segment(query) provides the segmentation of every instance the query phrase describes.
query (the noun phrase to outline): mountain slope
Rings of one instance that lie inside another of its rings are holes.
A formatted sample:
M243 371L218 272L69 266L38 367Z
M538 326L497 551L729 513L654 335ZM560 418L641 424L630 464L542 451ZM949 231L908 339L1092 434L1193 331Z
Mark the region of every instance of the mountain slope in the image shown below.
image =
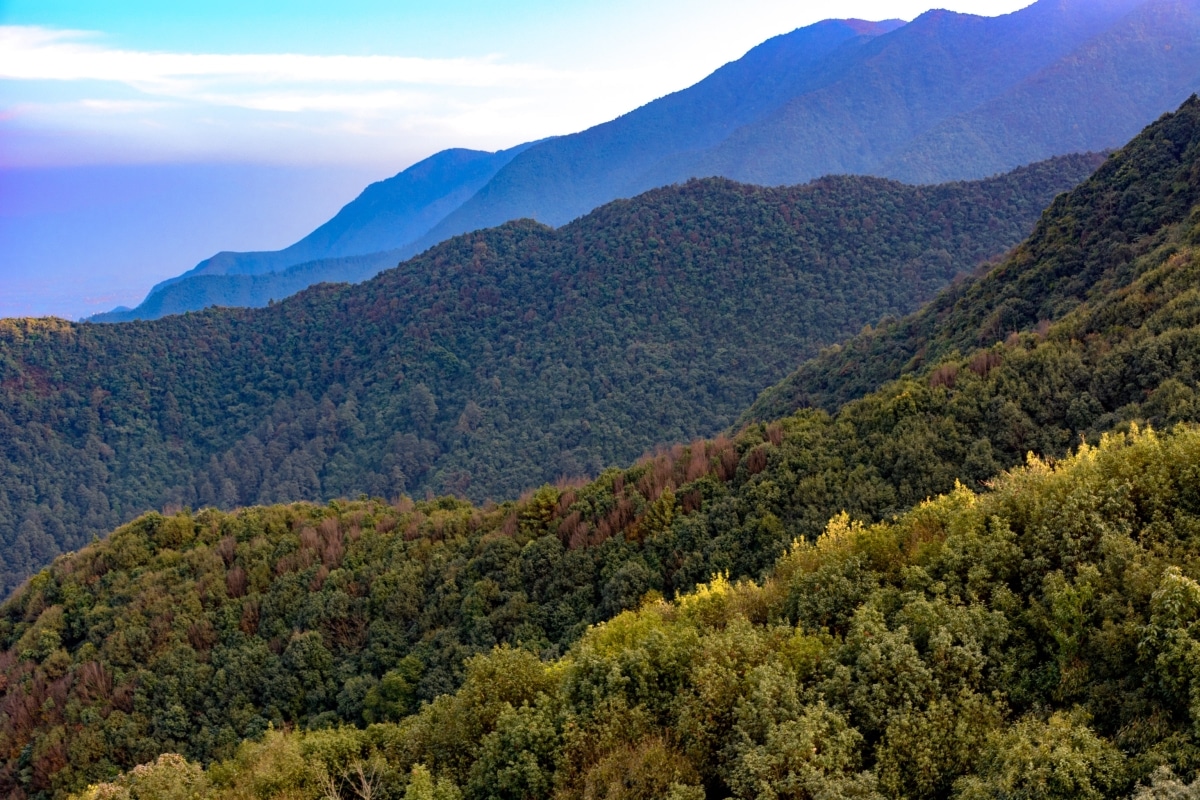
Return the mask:
M932 10L892 34L872 42L834 83L797 97L767 117L744 127L703 157L692 169L768 184L805 180L824 173L875 173L885 166L894 152L938 124L990 101L1017 83L1072 53L1117 21L1137 3L1121 0L1110 2L1040 2L1013 14L992 18ZM979 176L970 147L955 149L945 171L954 179ZM1119 146L1161 112L1177 106L1191 90L1184 92L1105 146ZM1076 94L1073 104L1086 105L1086 94Z
M86 321L96 323L110 323L157 319L212 307L235 307L260 308L321 283L358 283L369 279L400 262L406 250L402 248L364 255L316 260L265 273L241 274L199 274L158 285L136 309L120 309L92 316Z
M769 40L692 87L661 98L617 119L582 132L539 144L501 172L475 197L441 223L422 241L433 242L451 235L527 216L554 225L561 225L612 199L632 196L655 187L704 174L675 172L668 176L647 177L660 160L673 154L703 150L720 142L740 126L764 116L797 95L819 87L837 75L840 66L874 38L902 26L899 21L873 23L854 20L827 20Z
M442 151L390 178L370 185L335 216L300 241L277 252L221 252L182 275L156 285L138 308L95 316L93 322L118 322L156 317L214 306L263 306L270 299L282 299L316 282L362 281L401 260L399 248L410 245L487 183L504 165L530 145L524 145L494 153L457 149ZM229 276L248 276L260 276L251 281Z
M301 274L318 281L360 280L368 262L340 263L329 258L369 255L380 264L410 256L456 235L527 217L558 227L607 202L694 177L720 176L767 185L793 184L830 174L870 174L916 183L981 178L1061 153L1099 151L1118 146L1159 114L1173 108L1197 88L1200 70L1200 0L1042 0L1020 11L993 19L933 10L910 23L828 20L768 41L694 85L592 129L491 155L449 150L368 191L339 216L298 244L278 253L219 254L186 275L158 286L140 309L97 316L95 321L119 321L198 309L207 304L263 303L289 295ZM271 273L257 280L206 280L155 298L171 283L201 275ZM309 265L284 276L281 271L303 263Z
M426 245L458 233L526 215L555 226L588 211L598 202L696 176L718 175L761 184L788 184L836 173L872 174L921 182L979 177L1058 153L1075 151L1080 140L1097 150L1117 147L1161 113L1176 107L1194 90L1200 59L1189 33L1200 18L1200 5L1194 0L1043 0L1012 14L991 19L935 10L902 27L874 27L825 51L809 42L849 23L824 23L772 40L698 85L656 102L605 125L531 148L500 171L490 183L421 240ZM768 101L736 103L720 90L741 80L741 97L767 96ZM692 136L691 108L714 121ZM662 125L667 113L679 116L680 124Z
M1079 305L1127 284L1134 277L1135 257L1154 248L1173 226L1185 223L1200 199L1200 152L1196 130L1200 122L1200 101L1194 95L1177 113L1164 117L1101 167L1097 174L1075 191L1056 200L1030 237L1007 262L977 280L960 283L913 316L882 325L813 360L759 399L745 418L772 419L804 406L834 408L910 371L918 370L955 351L967 352L1061 317Z
M451 491L480 499L511 494L562 475L594 474L666 441L709 435L728 425L759 391L817 350L880 316L912 311L953 278L1023 238L1048 200L1089 173L1099 159L1081 156L1054 160L988 181L917 188L871 178L831 178L800 187L765 189L716 180L693 182L609 205L558 231L526 221L456 239L359 286L321 286L267 309L213 311L127 325L74 325L53 321L6 321L0 328L0 533L6 588L52 556L147 510L168 504L232 506L309 498Z
M1163 763L1188 776L1196 769L1194 663L1200 590L1194 576L1200 436L1194 426L1165 436L1136 431L1054 464L1033 460L1024 470L996 479L1031 449L1060 459L1083 436L1128 423L1200 421L1200 100L1159 121L1069 196L1051 206L1031 241L972 286L1032 288L1051 307L1072 307L1040 330L1008 336L1003 343L953 353L832 413L808 409L766 425L749 425L734 437L673 447L593 482L544 488L514 503L479 508L452 499L392 505L370 500L146 517L54 564L0 607L0 790L56 797L166 751L198 760L230 759L208 774L214 796L317 796L318 768L353 775L354 757L395 787L430 773L477 798L493 794L500 775L515 797L548 797L552 787L579 794L600 786L648 795L758 797L756 786L794 786L802 778L805 792L910 798L1040 796L1044 783L1065 786L1059 797L1124 798ZM1046 279L1073 276L1073 263L1101 281L1080 301L1080 289ZM774 575L759 587L720 577L671 603L715 573L732 578ZM377 723L365 730L335 730L342 723ZM952 313L944 338L961 335Z
M1145 4L1075 52L1022 81L1019 85L972 111L944 123L913 142L891 160L880 173L910 182L935 182L964 174L964 168L999 171L1036 160L1063 147L1073 151L1103 150L1124 139L1162 111L1179 103L1184 96L1200 87L1200 5L1166 0Z
M544 185L537 206L511 215L497 215L490 224L455 228L455 234L524 217L567 221L618 197L629 197L672 180L646 183L638 174L665 153L711 146L738 126L780 105L799 91L820 83L822 61L902 23L894 22L827 21L760 45L740 60L721 69L692 89L670 95L616 121L581 133L588 156L582 159L576 148L559 149L552 140L541 143L532 168L547 175L577 165L607 163L601 174L586 179L595 184L585 198L572 198L570 186L551 180ZM220 253L182 276L157 285L139 308L95 316L92 321L111 322L145 319L218 305L264 305L267 298L284 298L295 281L279 275L252 282L233 280L198 281L158 298L170 285L204 275L275 273L306 262L333 257L363 255L410 245L402 252L406 258L449 237L443 234L424 235L484 187L503 166L531 146L524 145L494 155L462 150L444 151L389 180L372 186L331 221L294 246L274 253ZM361 280L356 269L335 263L304 270L329 282ZM239 302L247 298L262 299L256 303Z
M118 533L120 543L65 559L17 603L7 604L9 654L28 648L10 708L34 708L38 734L0 784L17 798L60 796L104 771L90 756L113 741L140 748L149 764L77 795L84 800L175 797L278 800L361 797L572 798L761 798L767 796L923 800L935 798L1185 798L1195 793L1196 719L1194 664L1200 587L1194 576L1200 434L1195 428L1115 437L1054 465L1038 462L999 478L985 495L959 488L887 523L865 526L839 514L815 542L794 542L764 582L732 582L720 576L669 602L650 594L636 608L582 632L566 657L538 659L527 630L511 635L523 646L488 649L464 663L458 687L417 708L412 697L431 638L405 657L346 659L345 620L305 610L301 591L241 591L246 568L269 564L266 548L292 549L275 584L301 585L322 570L310 565L316 528L251 537L255 522L279 523L317 509L272 509L231 519L157 519ZM396 612L420 596L425 553L447 550L431 529L418 531L402 557L399 534L375 529L379 509L361 508L339 573L371 588L371 598L346 595L334 612L372 607L371 637L395 628ZM582 560L553 537L524 526L479 542L466 606L477 612L519 581L516 569ZM111 607L137 609L127 632L168 681L141 667L117 665L125 643L103 625ZM106 584L93 578L119 552L136 583ZM232 743L212 746L240 717L254 720L254 735L234 752ZM76 643L87 601L99 605L90 634L104 649ZM9 748L28 740L29 730L4 726ZM179 633L140 621L169 614ZM330 725L357 716L360 700L368 727ZM517 588L506 619L529 608ZM310 725L265 728L301 713ZM337 691L339 712L317 713ZM368 562L390 550L391 570ZM327 509L323 532L343 523ZM194 758L154 756L167 747ZM67 645L46 658L44 642ZM474 616L474 629L489 630L488 618ZM287 636L263 647L273 629ZM251 695L264 671L273 679ZM213 523L228 531L217 544ZM323 601L340 592L321 587Z

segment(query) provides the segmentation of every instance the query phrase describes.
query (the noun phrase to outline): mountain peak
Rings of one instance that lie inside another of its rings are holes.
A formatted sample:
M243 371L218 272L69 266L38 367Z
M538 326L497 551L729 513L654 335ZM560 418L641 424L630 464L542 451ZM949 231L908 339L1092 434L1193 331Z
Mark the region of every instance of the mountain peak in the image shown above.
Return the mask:
M905 20L899 19L894 19L879 21L871 21L852 18L838 20L859 35L877 36L889 33L907 24Z
M183 286L177 277L156 286L140 309L95 319L114 321L198 308L197 303L260 305L290 293L298 275L357 281L453 236L525 217L557 227L613 200L696 177L719 175L751 184L798 184L826 174L868 174L921 184L980 178L1063 153L1107 150L1119 146L1162 112L1175 107L1195 88L1200 49L1200 0L1041 0L1011 14L989 17L933 9L914 20L827 19L769 39L697 83L585 131L492 154L456 149L440 153L388 180L373 184L327 223L291 247L271 253L221 253L182 277L206 279Z

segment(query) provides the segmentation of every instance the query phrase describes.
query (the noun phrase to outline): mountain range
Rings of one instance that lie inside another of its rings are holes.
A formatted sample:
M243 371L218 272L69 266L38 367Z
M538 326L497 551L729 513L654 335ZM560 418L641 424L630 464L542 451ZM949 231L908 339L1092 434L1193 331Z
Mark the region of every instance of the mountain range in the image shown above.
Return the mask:
M933 11L908 24L831 21L773 40L696 86L593 130L492 154L450 150L370 188L326 225L284 252L220 254L151 295L162 318L101 325L52 319L0 319L0 796L23 800L1155 800L1200 797L1200 97L1194 93L1113 151L1109 139L1197 80L1197 0L1046 0L996 20ZM1065 141L1108 152L1055 156L1003 171ZM232 296L266 306L180 311ZM340 271L364 279L279 293Z
M1059 154L1102 150L1118 146L1160 114L1177 106L1200 82L1200 0L1040 0L1027 8L995 19L933 10L908 23L830 20L769 40L699 83L589 130L491 154L449 150L371 187L328 223L294 246L272 253L222 253L154 289L137 309L120 309L93 319L108 322L157 317L217 305L265 305L316 281L360 281L451 236L525 217L558 227L612 200L696 177L719 176L762 185L796 184L827 174L868 174L919 184L981 178Z
M866 176L826 178L801 186L767 189L714 178L661 189L604 206L558 230L527 220L456 237L360 285L320 285L264 309L221 309L122 325L71 324L52 320L0 321L0 580L9 588L49 560L149 508L177 505L223 507L290 500L453 492L482 502L565 476L593 474L663 443L713 434L728 425L766 388L810 355L886 315L903 315L1024 238L1053 196L1079 183L1104 157L1069 155L982 181L918 187Z
M158 317L214 306L260 307L319 282L360 282L401 261L401 249L429 231L432 226L488 182L499 170L529 144L503 151L490 153L460 149L445 150L416 164L393 177L370 185L330 220L298 242L279 251L218 253L184 274L157 284L136 310L122 308L93 317L94 322L113 322Z
M500 504L476 506L459 499L368 499L145 515L42 571L0 606L0 789L17 798L263 797L616 798L1044 798L1163 799L1195 793L1200 586L1196 576L1200 424L1200 99L1194 96L1105 161L1086 182L1052 201L1028 238L1005 257L943 290L930 306L831 346L762 398L737 432L659 451L590 480L562 481ZM54 352L53 368L97 359L85 340L92 330L151 330L156 324L69 327L23 324L23 342ZM698 182L664 192L723 188L777 203L779 191ZM275 307L320 316L316 290ZM455 240L484 267L486 236ZM24 368L28 392L56 376ZM761 339L783 334L789 322L760 325ZM353 309L375 323L385 303ZM59 405L62 419L84 423L84 412ZM150 361L126 359L135 374Z

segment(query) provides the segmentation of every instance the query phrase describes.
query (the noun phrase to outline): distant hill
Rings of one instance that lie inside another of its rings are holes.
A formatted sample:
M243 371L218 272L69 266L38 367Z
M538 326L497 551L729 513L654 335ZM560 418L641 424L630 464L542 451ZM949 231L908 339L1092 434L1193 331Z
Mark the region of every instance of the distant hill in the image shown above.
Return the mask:
M118 309L91 317L87 321L97 323L127 322L134 320L152 320L215 306L259 308L290 296L318 283L357 283L371 278L403 260L404 248L365 255L315 260L264 273L196 274L160 284L134 309Z
M682 154L702 152L720 144L741 127L764 118L793 99L827 84L857 58L867 43L904 25L900 20L875 23L856 20L828 20L774 38L758 46L737 61L727 64L694 86L666 96L607 123L530 148L518 162L501 171L480 193L442 222L422 241L431 243L446 236L496 224L513 218L530 217L551 225L561 225L612 199L633 196L652 188L687 179L721 174L690 169L690 165L667 171L658 168L661 160Z
M1042 158L1061 147L1076 152L1109 148L1200 88L1200 4L1192 0L1154 0L1144 4L1078 49L970 112L945 121L890 156L882 173L905 181L938 181L963 174L966 169L1000 170Z
M0 324L0 588L10 588L32 569L145 510L170 504L231 507L253 503L399 493L453 492L480 500L508 495L561 476L593 474L662 443L712 434L727 426L762 390L821 348L884 316L911 312L949 282L1023 239L1051 198L1086 177L1103 158L1072 155L985 181L922 188L866 177L827 178L804 186L767 189L716 179L690 182L610 204L557 231L527 220L453 239L360 285L318 286L268 308L215 310L117 326L17 320Z
M116 322L153 318L212 306L264 306L272 299L281 299L318 282L360 282L395 264L414 251L399 249L412 244L455 208L463 203L529 144L494 153L457 149L442 151L388 179L370 185L334 217L294 245L275 252L221 252L186 273L156 285L136 309L120 309L90 318L96 322Z
M1119 147L1160 114L1175 108L1196 89L1200 78L1200 0L1041 0L1026 9L994 19L934 10L905 25L828 21L770 40L696 85L585 132L544 142L515 158L478 193L425 236L421 244L525 215L552 225L561 224L608 200L695 176L718 175L763 185L793 184L828 174L872 174L918 183L977 178L1062 153Z
M918 184L981 178L1059 154L1114 149L1200 87L1200 0L1041 0L1026 9L994 19L934 10L909 23L829 20L769 40L698 83L594 128L490 156L451 150L397 177L388 191L369 192L300 244L276 254L220 254L187 275L271 272L270 278L204 282L155 298L167 286L161 284L138 310L98 316L96 322L148 318L214 305L262 305L290 294L301 281L357 281L376 264L392 264L455 235L526 217L557 227L607 202L694 177L721 176L761 185L791 185L829 174L866 174ZM324 261L283 276L279 271L316 259L369 255L369 261ZM433 190L414 188L408 172L452 175L429 180Z

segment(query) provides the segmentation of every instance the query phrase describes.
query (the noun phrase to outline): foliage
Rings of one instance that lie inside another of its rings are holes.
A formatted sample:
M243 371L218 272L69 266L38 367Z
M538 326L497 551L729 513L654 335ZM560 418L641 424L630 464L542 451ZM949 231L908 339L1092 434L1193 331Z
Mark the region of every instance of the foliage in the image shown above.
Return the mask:
M547 485L515 502L477 507L461 500L370 500L145 515L38 574L0 608L0 789L15 797L63 797L173 751L200 765L215 797L391 796L577 798L1030 798L1180 795L1200 768L1200 492L1200 438L1196 355L1200 350L1200 214L1191 208L1200 160L1200 102L1193 99L1048 214L1041 227L1072 231L1050 243L1036 238L966 295L1001 297L1044 276L1055 321L964 356L951 347L926 366L830 413L811 409L725 437L664 450L590 481ZM422 381L405 400L415 426L429 428L444 412L445 399ZM955 342L962 321L989 316L982 300L941 318L935 340ZM1071 269L1095 261L1104 292L1070 288ZM67 338L89 331L48 322L12 329ZM1165 437L1142 426L1146 420L1177 426ZM1089 228L1114 203L1124 214Z
M902 375L922 372L955 352L967 353L1005 341L1007 337L1059 319L1083 303L1100 300L1130 284L1147 260L1143 257L1179 234L1179 226L1194 228L1194 209L1200 201L1200 99L1193 95L1177 112L1163 117L1106 162L1093 177L1072 192L1061 196L1047 209L1033 234L1006 260L976 279L962 282L942 293L923 310L904 319L886 321L808 362L786 380L764 393L742 419L775 419L807 405L831 410Z
M353 723L374 736L354 758L382 758L403 784L418 765L464 792L591 797L617 792L614 775L647 775L624 792L757 796L766 784L798 797L829 791L849 796L1060 791L1038 764L1079 761L1064 790L1113 795L1166 759L1185 776L1195 769L1186 718L1195 706L1193 609L1200 609L1184 548L1190 528L1188 432L1152 459L1158 440L1146 434L1098 462L1128 468L1080 491L1039 461L978 500L972 495L1031 450L1064 457L1071 443L1122 423L1194 421L1199 218L1156 232L1152 246L1123 266L1130 280L1043 328L967 356L956 355L830 413L810 410L727 437L664 450L592 481L545 486L516 502L478 507L451 498L390 504L376 500L144 516L38 575L0 608L2 789L59 796L171 751L204 764L244 756L271 727L310 731ZM409 397L424 425L442 411L431 389ZM1087 448L1061 472L1085 484L1096 456ZM947 497L888 524L876 524L943 492ZM1056 750L1048 737L1065 724L1071 746ZM779 558L773 580L760 587L741 581L765 576ZM963 529L948 539L941 508Z
M671 602L655 599L592 628L560 659L545 662L507 647L474 658L463 686L401 721L358 729L273 732L208 770L212 798L230 798L230 788L257 781L258 797L321 797L303 778L340 760L376 764L378 797L670 798L1037 798L1185 797L1200 765L1200 711L1178 701L1178 689L1196 676L1171 657L1182 641L1200 642L1199 526L1200 428L1181 426L1166 435L1144 430L1110 436L1054 464L1032 459L1027 466L1003 475L982 495L961 487L888 522L864 525L836 517L816 542L795 542L762 583L717 580ZM846 601L844 632L822 629L789 613L795 593L812 590L808 578L853 561L873 577L871 591ZM332 737L352 743L341 750L321 743Z
M151 763L138 766L111 782L93 785L79 795L80 800L198 800L206 795L212 786L201 767L175 754L163 754Z
M694 182L607 206L557 231L525 221L455 239L357 287L323 285L270 308L210 311L146 323L73 325L53 320L0 321L0 596L33 571L149 509L252 504L438 492L474 498L507 497L560 476L594 475L664 442L686 440L722 430L760 391L817 350L885 314L911 312L955 276L1021 240L1049 199L1086 177L1097 161L1076 155L976 183L917 188L869 178L832 178L801 187L764 189L715 180Z

